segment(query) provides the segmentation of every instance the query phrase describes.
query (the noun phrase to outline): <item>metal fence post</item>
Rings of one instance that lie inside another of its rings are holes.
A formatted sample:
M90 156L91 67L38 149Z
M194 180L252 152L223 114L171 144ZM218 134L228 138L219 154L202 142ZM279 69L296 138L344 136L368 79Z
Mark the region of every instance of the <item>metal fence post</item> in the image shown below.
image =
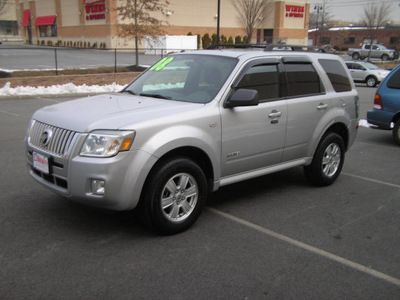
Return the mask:
M115 55L115 60L114 65L115 63L114 69L114 73L117 73L117 50L115 47L114 51Z
M57 52L57 48L54 48L55 52L55 61L56 75L58 75L58 65Z

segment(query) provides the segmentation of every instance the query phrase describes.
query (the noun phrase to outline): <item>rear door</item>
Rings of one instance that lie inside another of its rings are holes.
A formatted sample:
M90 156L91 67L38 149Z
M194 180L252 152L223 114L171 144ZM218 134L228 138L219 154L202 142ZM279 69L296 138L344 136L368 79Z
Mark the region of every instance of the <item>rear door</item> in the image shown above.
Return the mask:
M320 78L309 57L285 57L282 59L286 76L286 82L284 92L287 98L288 110L287 130L283 160L285 162L305 157L308 155L308 150L311 142L314 138L315 133L321 130L321 120L327 112L331 105L330 99L326 96L324 87Z

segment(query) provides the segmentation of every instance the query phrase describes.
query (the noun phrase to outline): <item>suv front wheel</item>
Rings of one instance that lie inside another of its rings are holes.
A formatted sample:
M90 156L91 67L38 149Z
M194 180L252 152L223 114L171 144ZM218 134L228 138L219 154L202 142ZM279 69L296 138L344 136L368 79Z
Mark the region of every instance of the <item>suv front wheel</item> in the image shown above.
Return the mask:
M345 148L344 142L341 136L335 133L329 133L323 137L318 146L313 158L312 163L308 166L304 167L304 171L307 179L314 184L320 186L326 186L332 184L336 180L340 173L344 162L344 158Z
M148 224L153 229L162 234L173 234L181 232L190 227L198 218L202 210L207 197L208 190L206 178L202 170L196 163L189 159L185 158L175 158L159 165L152 173L150 178L146 185L142 201L145 217Z

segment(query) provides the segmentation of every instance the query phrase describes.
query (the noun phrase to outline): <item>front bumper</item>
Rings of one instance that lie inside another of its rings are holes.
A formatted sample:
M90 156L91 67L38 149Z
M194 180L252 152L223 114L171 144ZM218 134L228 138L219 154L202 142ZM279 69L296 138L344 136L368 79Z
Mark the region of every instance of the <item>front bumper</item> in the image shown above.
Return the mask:
M75 201L92 206L115 210L127 210L135 208L139 201L143 186L148 173L156 161L156 158L145 152L137 150L133 151L122 152L115 156L110 158L99 158L75 156L70 159L66 158L58 158L38 149L35 149L28 145L27 159L30 170L30 175L37 181L46 187L60 195ZM50 173L46 175L41 171L34 168L32 155L33 151L49 157ZM103 196L92 192L92 179L105 181L105 191Z

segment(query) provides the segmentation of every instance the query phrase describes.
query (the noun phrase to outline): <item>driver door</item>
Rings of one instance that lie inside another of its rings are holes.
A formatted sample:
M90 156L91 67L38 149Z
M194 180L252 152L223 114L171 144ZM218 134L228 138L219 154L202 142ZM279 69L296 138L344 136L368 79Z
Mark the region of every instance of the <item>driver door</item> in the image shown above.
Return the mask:
M258 91L259 99L259 104L256 106L242 106L231 108L221 108L222 128L222 142L221 175L224 177L235 175L280 163L282 159L285 140L287 117L287 101L281 97L281 87L279 77L279 69L278 60L272 63L267 60L263 61L259 60L248 65L239 77L234 85L234 90L243 89L252 89Z

